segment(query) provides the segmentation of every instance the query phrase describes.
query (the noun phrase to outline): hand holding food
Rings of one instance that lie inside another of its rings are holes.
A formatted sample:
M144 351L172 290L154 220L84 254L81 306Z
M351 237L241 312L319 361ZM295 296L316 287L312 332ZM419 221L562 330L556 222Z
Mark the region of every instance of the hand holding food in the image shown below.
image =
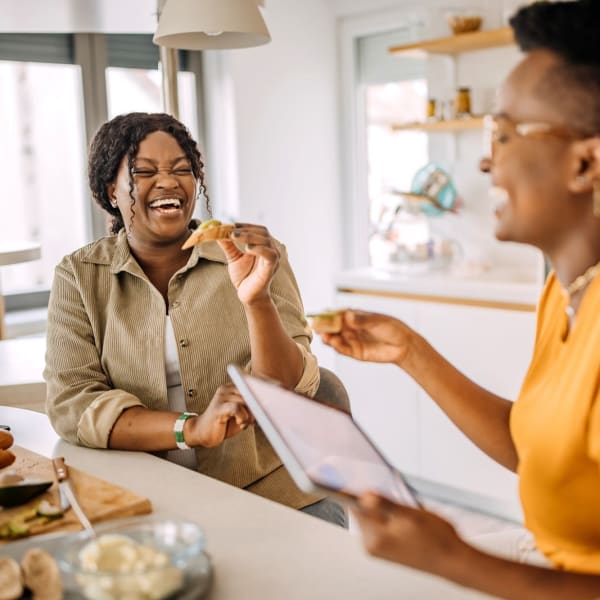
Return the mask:
M309 324L314 331L319 334L336 334L340 333L343 327L344 310L340 309L341 310L329 310L319 313L306 314L309 319L310 319Z
M278 267L280 259L280 252L267 228L263 226L250 224L237 224L229 239L218 241L227 259L230 278L236 289L241 302L248 305L256 304L261 301L270 300L270 284Z
M201 224L188 238L181 248L184 250L190 248L195 245L213 240L228 239L230 234L236 227L232 224L223 224L220 220L212 219L202 222Z
M340 332L334 333L322 333L322 339L325 344L329 345L341 354L363 361L386 363L392 363L402 366L402 362L407 355L410 345L415 338L415 332L402 322L392 317L385 315L354 310L345 310L343 316L343 326Z

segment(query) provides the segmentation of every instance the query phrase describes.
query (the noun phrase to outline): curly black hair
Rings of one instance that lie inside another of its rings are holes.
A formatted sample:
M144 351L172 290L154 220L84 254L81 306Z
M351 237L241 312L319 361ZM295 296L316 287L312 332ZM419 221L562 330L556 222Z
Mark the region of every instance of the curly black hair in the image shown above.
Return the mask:
M572 0L552 2L542 0L521 8L510 20L518 44L522 51L547 50L555 54L560 59L561 64L550 70L542 82L537 92L568 112L568 119L573 127L591 135L600 135L600 37L598 33L600 26L600 0Z
M115 235L125 226L119 209L113 206L108 195L108 186L114 182L123 157L127 156L128 162L131 204L133 209L135 202L133 194L134 186L132 173L140 142L155 131L163 131L173 136L191 163L192 172L200 184L200 189L206 200L207 209L210 215L210 202L206 191L204 179L204 164L196 143L186 127L172 116L164 113L151 113L134 112L118 116L103 124L96 133L91 143L88 160L88 180L93 197L100 207L113 217L110 232Z

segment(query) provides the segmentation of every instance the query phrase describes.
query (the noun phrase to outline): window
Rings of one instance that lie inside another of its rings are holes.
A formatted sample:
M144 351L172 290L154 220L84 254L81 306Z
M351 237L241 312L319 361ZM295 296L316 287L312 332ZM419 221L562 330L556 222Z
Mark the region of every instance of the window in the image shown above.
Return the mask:
M366 93L368 187L371 225L375 227L390 195L400 191L406 192L411 190L412 179L417 170L428 162L428 142L426 133L417 131L394 131L390 125L394 123L425 121L424 109L426 105L427 85L423 79L407 81L399 81L367 86Z
M12 242L35 241L43 248L41 260L2 268L3 293L47 289L50 285L55 265L63 255L82 245L87 240L87 220L85 182L81 177L85 170L85 136L81 103L82 96L80 70L74 65L0 61L0 128L3 140L0 150L0 179L5 182L3 193L0 197L0 212L6 217L0 220L0 237L7 246Z
M108 119L120 114L134 111L153 112L162 112L161 91L161 76L158 69L151 70L114 67L107 67L106 72L106 77L108 101ZM180 115L180 119L188 128L197 141L198 133L195 88L195 74L188 72L178 72L178 84Z
M159 54L149 35L49 34L0 34L0 175L5 186L0 201L0 239L4 243L35 242L40 244L42 252L41 260L1 268L2 289L8 309L45 305L56 265L63 257L105 232L104 217L93 210L87 186L87 146L98 125L116 114L133 111L161 111L161 82L158 68ZM181 119L190 129L195 138L199 139L197 91L197 53L180 52L179 95Z
M159 61L159 49L152 42L151 35L115 35L107 36L108 67L106 69L106 80L108 107L108 119L120 114L134 111L151 112L162 112L161 89L161 75L158 69ZM179 97L180 119L190 130L195 139L199 140L196 88L196 74L190 71L190 53L179 51L178 89Z
M385 220L384 216L395 209L398 202L397 192L410 192L413 174L428 162L428 141L426 133L415 131L396 131L392 126L396 124L425 120L425 111L428 92L424 61L417 59L399 59L388 55L387 48L406 41L407 31L402 29L396 31L373 34L357 39L357 64L360 101L358 107L363 113L359 118L366 130L366 150L369 235L377 231Z
M8 248L12 242L38 242L42 248L42 259L1 268L3 293L36 292L49 289L55 265L63 255L84 243L88 238L87 198L85 188L85 150L86 144L82 102L82 84L80 68L73 64L73 49L72 36L52 34L44 35L24 35L2 34L0 38L0 127L2 138L0 146L0 176L5 185L0 199L0 210L4 216L0 221L0 238Z

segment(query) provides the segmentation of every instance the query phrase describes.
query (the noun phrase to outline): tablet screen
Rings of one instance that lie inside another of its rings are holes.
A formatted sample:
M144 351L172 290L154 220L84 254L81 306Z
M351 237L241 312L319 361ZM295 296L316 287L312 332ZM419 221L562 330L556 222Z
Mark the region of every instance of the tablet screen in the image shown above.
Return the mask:
M293 477L295 469L300 467L312 482L325 488L354 496L370 491L376 492L394 501L415 506L419 506L400 475L385 460L348 414L331 407L306 398L276 385L238 371L247 387L250 395L238 384L241 393L267 437L276 450L283 443L296 460L296 466L280 452L281 458ZM258 404L264 413L253 409L254 402ZM279 435L279 441L272 438Z

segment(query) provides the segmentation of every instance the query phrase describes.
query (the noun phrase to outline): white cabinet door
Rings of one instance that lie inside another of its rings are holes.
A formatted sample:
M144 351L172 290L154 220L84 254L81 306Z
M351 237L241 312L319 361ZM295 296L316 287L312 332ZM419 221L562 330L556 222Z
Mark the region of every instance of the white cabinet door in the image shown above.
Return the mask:
M417 387L411 379L395 366L362 362L335 354L335 370L348 390L354 418L370 437L390 462L404 473L418 475L418 412ZM336 306L341 307L348 307L393 315L414 326L416 319L416 306L413 302L379 297L339 293L336 297Z
M505 398L515 400L531 357L535 332L535 316L533 312L526 312L432 303L419 303L417 330L443 355L458 368L480 385ZM516 476L490 459L465 437L422 390L418 393L422 397L419 427L420 473L423 478L469 491L514 506L518 506L517 483Z

